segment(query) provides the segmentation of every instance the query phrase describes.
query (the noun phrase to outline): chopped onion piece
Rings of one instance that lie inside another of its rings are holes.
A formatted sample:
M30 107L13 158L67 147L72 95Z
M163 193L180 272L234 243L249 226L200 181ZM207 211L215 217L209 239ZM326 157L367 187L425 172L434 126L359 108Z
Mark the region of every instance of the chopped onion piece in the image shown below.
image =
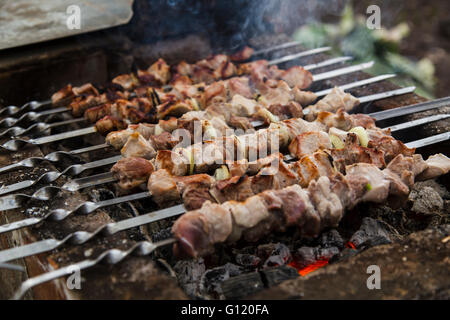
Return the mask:
M229 171L227 167L228 166L223 165L221 167L215 170L214 176L215 180L220 181L218 180L222 180L229 179L231 176Z
M343 149L345 146L344 142L337 136L332 134L330 134L329 137L332 144L335 149Z
M356 127L355 127L348 131L351 133L355 133L358 136L359 140L361 146L366 147L368 146L369 140L368 134L364 128L360 126Z

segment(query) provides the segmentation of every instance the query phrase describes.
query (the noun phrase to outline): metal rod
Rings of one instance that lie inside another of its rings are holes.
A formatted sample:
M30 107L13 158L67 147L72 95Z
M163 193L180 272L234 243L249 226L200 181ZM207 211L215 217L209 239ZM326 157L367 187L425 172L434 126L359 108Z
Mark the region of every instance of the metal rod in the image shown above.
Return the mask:
M142 241L137 243L128 250L126 251L115 249L108 250L104 252L97 258L93 260L90 259L61 268L50 272L44 273L38 276L29 279L24 282L14 296L13 299L17 300L22 298L25 293L30 289L40 284L72 274L74 270L84 270L100 263L117 264L130 255L135 254L142 256L148 255L158 248L167 245L173 244L176 240L172 238L153 243L148 241Z
M364 103L377 100L380 100L395 96L400 95L411 93L415 91L416 87L414 86L409 86L411 87L402 88L376 94L365 96L359 99L360 103Z
M253 52L252 56L266 54L270 52L280 50L289 48L293 47L298 46L301 44L299 41L292 41L290 42L289 42L273 46L268 48L257 50Z
M17 151L21 148L26 145L40 145L72 138L81 136L97 132L95 126L85 128L53 135L39 138L26 140L22 139L16 139L10 140L0 146L0 150L2 149L8 151Z
M20 123L24 123L37 120L38 119L42 117L54 114L63 113L71 110L65 107L61 107L59 108L53 109L45 111L39 112L33 112L35 111L28 112L24 114L20 117L18 118L14 118L8 117L0 121L0 128L8 128L13 126L20 125Z
M12 127L0 133L0 137L15 137L27 135L40 133L52 128L86 121L84 118L79 118L73 119L57 122L51 123L50 124L43 122L38 122L33 124L26 128L24 128L17 126Z
M437 114L439 115L435 115L414 120L399 124L384 128L386 129L390 129L392 133L393 132L394 132L414 127L433 122L446 119L450 117L450 114Z
M6 186L2 186L0 189L0 195L4 195L9 193L14 192L30 187L39 183L50 183L55 181L62 176L76 176L89 169L101 167L115 163L122 158L120 155L111 157L83 164L79 164L71 165L61 172L57 171L50 171L43 174L34 180L26 180Z
M71 210L61 209L56 209L49 212L42 217L30 218L25 219L13 222L8 224L0 225L0 233L4 233L31 226L35 225L46 220L61 221L74 214L88 214L100 208L145 198L150 197L150 194L147 192L141 192L141 193L129 195L98 202L91 202L89 201L79 205L75 209Z
M440 134L439 134L425 138L411 142L404 144L409 148L419 148L445 141L449 140L450 138L450 132L445 132Z
M320 53L326 52L331 50L331 47L320 47L322 48L318 48L289 55L280 58L274 59L268 62L269 65L274 65L283 63L297 59L303 57Z
M2 109L0 109L0 116L6 115L9 116L21 113L22 112L31 111L35 111L42 107L51 105L51 100L47 100L41 102L35 101L31 101L27 103L20 107L14 106L8 106Z
M346 90L351 89L356 87L360 87L365 85L370 84L392 78L396 76L395 74L384 74L386 75L382 75L354 82L344 85L340 85L339 88L345 91ZM333 89L334 88L329 88L331 89L327 89L320 91L314 93L319 97L324 96L330 93Z
M374 61L372 61L360 64L339 69L330 71L315 75L313 75L313 81L315 82L324 80L355 72L370 68L374 65Z
M65 157L69 157L84 153L92 152L93 151L112 147L107 144L101 144L99 145L91 146L78 149L70 151L58 151L50 153L43 157L34 157L28 158L13 164L0 168L0 174L5 172L22 168L29 168L37 166L40 163L46 161L53 162L57 162Z
M103 225L92 232L82 231L77 231L70 234L60 240L52 239L47 239L22 246L0 251L0 263L11 261L42 253L51 251L65 244L81 245L91 240L96 237L103 236L101 237L111 236L119 232L127 230L154 222L183 214L186 210L183 205L178 205L173 207L159 210L120 221Z
M450 105L450 96L431 101L428 101L412 105L399 108L395 108L387 110L372 113L371 116L378 121L384 120L406 115L425 111L439 108Z

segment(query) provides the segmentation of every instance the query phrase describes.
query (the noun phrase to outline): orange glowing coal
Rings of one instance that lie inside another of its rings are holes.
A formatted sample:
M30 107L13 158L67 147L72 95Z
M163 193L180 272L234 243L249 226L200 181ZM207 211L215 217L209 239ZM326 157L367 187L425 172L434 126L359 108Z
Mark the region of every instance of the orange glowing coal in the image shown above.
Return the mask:
M356 246L351 242L349 242L351 241L347 242L346 247L351 249L356 250Z
M304 276L328 264L328 260L324 259L322 260L318 260L315 262L305 267L301 266L297 262L293 261L287 265L293 267L298 270L298 273L302 276Z

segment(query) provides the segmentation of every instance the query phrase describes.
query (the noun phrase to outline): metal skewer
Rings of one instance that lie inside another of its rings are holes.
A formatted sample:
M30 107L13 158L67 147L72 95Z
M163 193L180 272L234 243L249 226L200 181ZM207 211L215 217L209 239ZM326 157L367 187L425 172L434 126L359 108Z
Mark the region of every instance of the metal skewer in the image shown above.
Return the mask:
M47 161L55 163L60 161L66 157L72 157L77 155L111 147L110 145L106 144L97 145L88 147L86 147L70 151L58 151L50 153L43 157L34 157L28 158L13 164L0 168L0 174L8 171L15 170L22 168L31 168L37 166L39 163Z
M301 45L302 44L298 41L293 41L289 42L273 46L272 47L263 49L257 50L253 52L252 56L266 54L270 52L279 50L286 49L297 46Z
M25 104L21 107L12 106L8 106L0 110L0 116L7 115L9 116L12 115L18 114L22 112L30 111L34 111L38 110L43 107L50 106L51 104L51 100L47 100L41 102L35 101L31 101Z
M186 211L183 205L177 205L172 207L163 209L120 221L103 225L92 232L82 231L77 231L70 234L60 240L52 239L48 239L23 246L0 251L0 263L10 261L53 250L67 243L74 245L81 245L99 236L110 236L122 231L141 226L157 221L180 215ZM429 137L428 142L424 142L425 139L417 140L406 145L409 147L416 145L424 146L430 143L434 143L438 140L443 142L442 138L434 138L438 136L446 136L446 140L450 139L450 132L447 132L446 135L441 134L433 137ZM60 215L63 220L70 214ZM149 193L145 192L134 196L139 196L143 194L149 196ZM127 198L132 196L117 198L129 201Z
M37 162L41 161L42 158L29 158L31 159L27 159L23 160L17 164L13 164L3 168L0 168L0 173L3 172L21 167L19 164L27 164L22 166L27 166L29 167L34 165L38 163ZM364 85L369 83L374 82L380 81L385 79L385 77L373 77L375 78L367 79L363 82L359 81L356 82L360 84ZM264 124L262 121L253 121L252 124L255 128ZM351 83L346 86L350 86L355 87L354 83ZM15 188L14 187L14 191L17 191L21 189ZM0 195L7 193L5 192L2 193L0 188ZM54 173L59 177L58 173ZM49 173L44 174L48 176ZM96 147L90 147L93 149ZM10 192L12 191L8 191L8 193ZM31 160L34 159L34 161ZM40 180L40 178L37 179ZM31 183L30 186L32 185Z
M51 183L66 174L73 176L75 176L86 170L111 164L117 162L121 157L120 155L118 156L96 161L82 165L73 165L65 169L63 172L53 171L45 173L36 179L34 180L27 180L0 188L0 195L4 195L8 193L15 192L29 187L41 182ZM114 181L111 174L98 177L100 179L88 180L87 178L83 178L80 185L77 181L70 181L60 188L56 187L43 187L37 191L33 198L38 200L47 199L59 191L63 190L68 191L76 191L80 189ZM392 132L421 125L443 119L448 118L447 114L446 115L433 116L422 119L410 121L390 128ZM7 205L3 207L0 205L3 210L10 209L12 205L16 205L17 201L11 199L5 202ZM381 96L384 97L387 95L393 96L393 91L387 91L389 92L368 96L372 99L376 99ZM29 196L24 195L19 198L24 199ZM362 97L363 100L371 101L365 97ZM403 94L403 90L399 89L401 94Z
M84 118L78 118L76 119L72 119L53 123L49 124L44 122L38 122L33 124L26 128L24 128L17 126L12 127L0 133L0 138L5 137L16 137L44 132L44 131L60 126L68 125L86 121Z
M70 111L68 108L64 107L59 107L61 108L57 108L39 112L29 112L24 114L19 118L14 118L8 117L0 121L0 128L9 128L13 126L18 126L22 124L20 123L24 123L37 120L41 118L46 116L65 112Z
M52 100L47 100L45 101L32 101L25 103L22 107L12 106L8 106L4 108L0 109L0 117L5 115L9 116L21 114L21 113L31 111L36 111L42 108L52 106ZM288 42L273 46L268 48L257 50L253 52L252 56L262 55L270 52L275 51L286 49L300 45L301 43L297 41Z
M37 285L72 274L74 270L84 270L100 263L116 264L132 254L136 254L141 256L148 255L160 247L172 244L177 241L172 238L153 243L148 241L142 241L137 243L128 250L126 251L115 249L108 250L104 252L97 258L93 260L87 260L58 269L29 279L22 283L21 287L15 294L13 298L16 300L22 298L26 291Z
M54 127L61 126L73 123L82 122L87 121L82 117L80 118L52 123L53 124L48 124L44 122L35 123L26 128L23 128L19 126L10 127L10 128L0 133L0 138L3 136L16 137L43 132L49 129ZM318 63L310 64L303 67L307 70L312 70L323 67L344 62L354 58L348 56L344 56L326 60ZM375 81L380 81L396 75L388 75L388 77L384 77ZM67 109L63 109L56 112L64 112L68 111ZM369 78L367 83L370 83Z
M38 113L33 111L40 109L44 106L51 106L51 101L46 101L45 103L31 102L25 105L32 105L37 106L39 103L39 108L30 109L31 111L24 114L18 118L6 118L0 121L0 128L8 128L14 126L19 126L23 123L33 121L49 115L68 112L72 110L66 107L62 107L54 109L43 111ZM289 55L275 60L269 61L269 65L273 65L297 59L301 57L312 55L323 52L329 51L332 48L328 47L323 47L305 51L303 51L293 55ZM24 108L19 108L11 106L0 110L0 116L4 110L5 114L12 115L19 114L24 111L28 111L30 107ZM330 62L326 62L310 65L311 68L313 68L317 65L317 67L325 66L349 60L351 58L345 57L330 59Z
M85 128L55 135L34 139L27 140L21 139L14 139L7 142L0 146L0 150L2 149L6 151L17 151L26 145L40 145L44 144L63 140L97 132L95 126ZM349 73L358 71L363 70L372 66L374 62L370 62L348 67L347 67L319 74L312 77L316 77L321 80L330 78Z
M55 181L61 177L65 175L70 176L76 176L87 170L104 166L115 163L122 158L119 154L118 156L115 156L83 164L79 164L71 165L61 172L53 171L48 172L43 174L34 180L26 180L6 186L2 186L0 189L0 196L8 193L13 192L27 188L39 183L50 183Z

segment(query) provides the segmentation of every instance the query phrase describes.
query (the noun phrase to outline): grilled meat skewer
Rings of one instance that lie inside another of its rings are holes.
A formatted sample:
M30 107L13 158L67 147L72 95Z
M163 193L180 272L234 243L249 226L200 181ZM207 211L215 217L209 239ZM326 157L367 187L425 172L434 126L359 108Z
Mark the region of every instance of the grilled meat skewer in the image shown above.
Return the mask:
M242 202L230 200L219 205L207 200L200 209L187 212L176 221L172 229L177 242L174 246L174 253L180 257L198 257L213 253L215 243L230 242L235 242L241 239L248 241L255 241L274 231L284 231L289 227L297 227L303 236L316 237L325 228L337 226L346 209L352 208L361 202L366 202L384 203L389 200L403 198L408 195L416 177L420 179L430 179L446 173L450 170L450 159L441 154L435 155L425 161L417 154L411 157L400 155L393 159L384 170L380 170L375 164L358 163L347 167L345 176L340 173L330 176L323 176L311 182L308 187L304 189L297 184L278 190L267 190L250 197Z
M239 136L232 135L228 136L217 135L217 137L203 143L198 143L191 145L186 148L178 148L177 151L185 157L197 156L191 152L197 152L201 155L205 152L201 149L208 148L211 154L213 149L220 148L225 142L229 143L229 148L233 145L240 146L240 150L235 149L235 155L241 154L253 156L257 155L260 150L270 150L276 148L280 150L287 147L290 141L298 135L305 132L312 131L328 131L329 127L334 127L344 130L349 130L354 127L361 126L365 128L375 127L373 119L368 116L362 114L350 115L341 110L335 114L328 112L321 113L319 118L315 121L309 122L300 118L294 118L272 123L268 128L261 129L255 132ZM171 134L165 133L158 135L150 135L147 141L144 136L135 132L123 131L116 134L111 134L106 138L107 143L114 144L119 147L126 140L121 150L122 156L127 157L135 156L150 159L155 156L157 150L165 149L175 141L176 147L183 143L191 143L191 137L189 132L183 131L176 133L183 134L182 142ZM138 126L135 130L145 131L147 134L151 132L151 128L142 126ZM269 139L275 139L273 142Z
M208 254L216 242L235 241L240 237L252 241L271 231L284 231L287 227L294 226L300 227L303 235L315 234L318 230L337 222L346 208L351 207L362 201L381 201L385 199L402 198L407 193L415 178L422 180L430 179L447 173L450 169L450 159L440 154L430 157L427 161L423 161L420 155L409 157L397 156L389 167L382 171L372 165L363 163L350 166L346 177L339 173L330 177L323 177L312 183L306 190L296 185L279 190L268 190L250 198L245 202L229 201L218 207L209 201L199 210L193 211L177 220L173 228L179 238L165 240L156 244L140 243L128 251L119 253L121 259L112 258L117 254L117 249L107 250L96 259L88 260L75 264L84 268L92 266L106 258L112 263L117 263L136 250L144 254L150 253L149 249L179 241L178 246L174 248L176 253L183 256L192 256ZM182 214L185 210L183 206L178 206L104 225L92 232L80 231L69 234L61 240L51 239L43 240L32 244L6 250L0 252L0 262L3 262L53 250L67 243L80 245L98 236L108 236L135 227ZM22 290L65 274L65 270L59 269L27 281ZM248 211L257 207L263 211ZM230 215L236 220L232 221L230 230ZM297 202L283 200L300 200ZM261 207L261 197L264 201Z
M386 163L399 154L411 157L414 153L414 149L407 148L400 142L389 136L383 136L370 142L370 147L363 147L359 145L357 134L348 133L344 148L332 148L331 140L322 132L309 132L301 135L294 141L296 150L308 151L308 153L297 153L298 161L288 164L283 161L283 154L275 153L255 161L240 160L227 163L221 166L212 164L209 171L201 166L201 172L213 171L216 167L214 178L204 174L198 174L188 177L182 177L197 171L189 172L186 165L179 166L171 161L176 158L174 153L167 151L161 151L153 162L140 158L126 158L118 161L111 170L119 180L119 186L124 189L132 189L148 181L148 189L155 202L161 205L165 205L183 198L186 208L192 209L212 197L218 202L231 199L238 200L244 199L255 190L262 188L278 188L295 183L305 186L322 175L328 175L333 173L337 170L344 174L346 165L362 162L374 164L379 168L384 168ZM249 178L243 176L247 174L255 176ZM322 144L319 140L326 140ZM390 149L385 146L391 144Z
M61 240L50 239L40 241L31 245L26 245L21 247L0 251L0 262L10 261L14 259L22 258L31 255L53 250L67 242L72 244L79 245L84 243L99 235L108 236L124 230L155 221L178 215L184 212L184 208L180 205L169 208L150 213L111 224L105 225L92 232L79 231L69 234ZM427 168L421 175L421 179L428 179L439 175L446 174L450 169L450 160L442 155L436 155L427 160ZM81 210L90 207L91 212L97 207L112 205L121 201L128 201L148 196L147 192L122 198L118 198L97 203L92 203L85 208L78 208ZM313 163L321 163L330 169L330 164L329 155L322 151L309 156ZM270 157L269 162L263 160L260 164L260 170L272 175L277 172L270 171L273 167L268 165L270 161L280 161L282 157L274 155ZM201 183L203 175L198 175L199 178L192 177L179 183L180 188L184 185L185 193L189 185ZM363 162L372 164L381 168L380 161L377 161L376 150L372 161L367 161L367 156L363 156ZM349 150L347 157L351 164L359 161L354 157L355 152ZM286 183L278 175L278 179L272 179L281 182L276 184L274 188L282 188ZM333 173L335 172L335 168L327 170L319 170L319 175ZM362 149L355 144L351 144L354 150L359 150L360 155L365 152L363 147ZM300 161L298 166L294 164L289 164L293 168L297 168L305 164ZM263 176L259 183L267 182L267 178ZM407 175L402 175L402 179L412 179ZM211 190L210 194L217 197L217 193ZM263 186L256 189L260 191L268 187ZM397 164L394 166L401 171L403 169ZM17 222L9 227L14 229ZM199 201L197 206L203 203L203 201ZM217 185L223 181L216 181ZM207 181L205 176L202 181ZM305 175L298 175L303 178ZM286 179L291 182L293 179ZM228 199L222 198L223 201ZM416 140L413 144L417 144ZM323 161L319 160L323 157ZM66 215L71 214L66 212Z
M126 91L130 91L143 86L163 86L174 82L181 77L189 77L191 83L199 83L203 82L210 83L222 79L238 75L247 74L251 74L253 69L257 69L257 74L267 76L275 75L280 78L292 78L288 72L283 73L276 67L270 67L271 64L279 64L264 60L259 60L252 62L248 62L240 66L235 64L237 56L227 56L223 54L216 54L192 64L183 61L170 67L163 59L159 59L151 65L145 70L138 70L136 75L135 73L119 75L111 81L112 85L119 89ZM92 94L98 96L98 90L88 83L80 87L72 87L70 84L56 92L51 99L54 105L69 101L79 96ZM300 53L305 56L322 52L329 50L328 46L327 47L310 50ZM246 50L246 57L248 57L249 50Z
M95 87L88 83L80 87L72 87L70 84L56 92L52 97L52 102L56 106L64 102L70 101L69 108L75 116L80 116L88 109L95 105L99 105L118 98L125 98L146 95L149 90L158 89L169 84L173 87L180 87L185 94L190 86L197 84L202 87L219 80L248 74L255 81L285 79L291 86L307 87L312 81L312 74L300 67L293 67L285 71L269 65L269 61L263 60L247 63L241 66L235 66L227 56L219 54L192 64L182 62L173 67L172 75L168 64L164 60L160 59L153 64L145 71L139 70L136 75L132 74L126 74L118 76L112 80L112 84L116 87L114 91L109 90L101 95ZM266 86L261 83L260 87ZM118 96L114 97L116 91Z
M246 130L253 128L250 122L251 118L263 120L265 123L269 123L290 118L299 118L303 116L302 107L297 101L304 98L294 98L303 94L300 91L293 94L290 88L285 85L285 83L280 82L280 86L277 88L276 99L281 103L268 105L266 97L262 96L259 100L266 100L265 104L260 104L239 94L234 95L230 103L224 104L220 102L212 105L205 110L201 111L192 111L186 113L178 119L174 118L167 120L160 120L158 125L146 124L133 125L123 131L114 131L108 134L105 141L117 149L122 148L128 136L137 131L147 139L152 135L166 132L170 133L176 129L188 129L194 138L194 133L195 121L201 121L202 132L215 136L221 136L225 134L227 130L231 130L235 128ZM349 109L350 103L353 107L358 104L358 99L343 91L336 87L324 98L325 102L321 103L322 108L335 112L340 108L344 108ZM103 123L110 120L106 118L97 122L97 130L102 130L99 126L104 125L109 128L111 125ZM207 135L203 138L208 139Z

